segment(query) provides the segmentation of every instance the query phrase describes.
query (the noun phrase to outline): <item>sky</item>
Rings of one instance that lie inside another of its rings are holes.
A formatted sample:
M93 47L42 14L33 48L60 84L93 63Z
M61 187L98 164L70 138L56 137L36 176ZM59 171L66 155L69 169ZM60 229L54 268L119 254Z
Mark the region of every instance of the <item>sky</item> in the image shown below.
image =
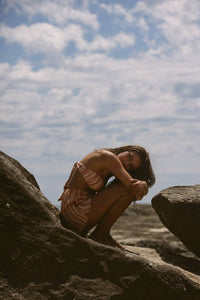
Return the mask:
M200 0L146 0L142 1L126 0L122 1L72 0L0 0L0 140L1 150L16 159L30 172L34 175L44 195L56 206L64 184L71 170L73 163L80 160L88 153L95 149L107 147L117 147L125 145L142 145L149 153L157 181L141 203L150 203L152 197L163 189L171 186L199 184L200 153Z

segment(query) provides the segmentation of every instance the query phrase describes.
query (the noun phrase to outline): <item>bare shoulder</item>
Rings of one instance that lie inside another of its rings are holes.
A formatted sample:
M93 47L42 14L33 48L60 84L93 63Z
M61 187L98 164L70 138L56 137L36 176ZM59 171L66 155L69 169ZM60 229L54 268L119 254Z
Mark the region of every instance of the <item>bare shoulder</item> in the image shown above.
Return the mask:
M120 163L120 161L116 155L109 151L105 149L99 149L90 153L80 161L85 164L89 167L93 169L94 171L97 170L104 168L106 168L110 169L115 166Z
M86 156L80 161L84 163L93 162L93 161L97 163L99 161L108 160L110 158L115 156L114 154L107 150L103 149L100 149L96 150L86 155Z
M115 166L115 167L120 166L121 166L121 163L118 157L113 153L108 150L103 149L102 151L101 149L101 160L105 163L106 163L107 168L108 167L112 167L111 168Z
M108 160L110 161L118 159L115 154L109 151L110 150L103 149L101 149L96 151L100 154L101 158L108 161Z

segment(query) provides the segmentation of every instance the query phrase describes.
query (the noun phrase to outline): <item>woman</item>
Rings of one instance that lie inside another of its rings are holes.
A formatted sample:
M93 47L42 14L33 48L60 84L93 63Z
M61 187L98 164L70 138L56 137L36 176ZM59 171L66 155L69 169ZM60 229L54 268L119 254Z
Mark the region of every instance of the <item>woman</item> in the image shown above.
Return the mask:
M148 190L155 182L155 178L147 151L142 146L124 146L124 147L96 150L84 157L81 161L74 164L71 174L64 187L64 191L59 200L62 200L61 209L61 220L63 225L83 236L88 233L91 228L96 227L89 238L110 246L123 247L111 237L110 232L111 227L132 201L140 200L147 194ZM114 175L115 180L107 185L108 180Z

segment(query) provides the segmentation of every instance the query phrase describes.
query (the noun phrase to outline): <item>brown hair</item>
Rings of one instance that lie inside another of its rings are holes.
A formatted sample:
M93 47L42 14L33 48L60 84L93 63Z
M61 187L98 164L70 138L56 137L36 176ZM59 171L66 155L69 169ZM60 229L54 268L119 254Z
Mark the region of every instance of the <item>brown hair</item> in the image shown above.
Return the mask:
M117 155L122 152L129 151L133 152L137 152L140 156L141 160L141 164L139 168L129 172L132 177L141 180L146 181L147 184L150 188L155 182L155 177L150 160L149 155L149 154L143 147L136 145L127 145L129 146L124 146L116 148L107 148L105 149Z

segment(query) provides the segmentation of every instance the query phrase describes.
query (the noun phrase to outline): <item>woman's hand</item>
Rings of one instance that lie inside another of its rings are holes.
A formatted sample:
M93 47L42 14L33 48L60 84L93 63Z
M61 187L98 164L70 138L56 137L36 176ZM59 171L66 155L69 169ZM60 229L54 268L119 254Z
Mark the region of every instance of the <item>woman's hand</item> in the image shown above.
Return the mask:
M145 181L141 181L136 179L132 179L131 182L130 187L129 185L129 190L136 196L136 200L141 200L148 192L148 187L146 182Z
M118 157L114 154L108 151L104 151L102 156L105 164L105 166L114 176L120 180L123 185L127 188L127 190L135 196L136 200L140 200L146 195L148 191L148 187L145 181L138 180L131 177L131 176L124 167Z

